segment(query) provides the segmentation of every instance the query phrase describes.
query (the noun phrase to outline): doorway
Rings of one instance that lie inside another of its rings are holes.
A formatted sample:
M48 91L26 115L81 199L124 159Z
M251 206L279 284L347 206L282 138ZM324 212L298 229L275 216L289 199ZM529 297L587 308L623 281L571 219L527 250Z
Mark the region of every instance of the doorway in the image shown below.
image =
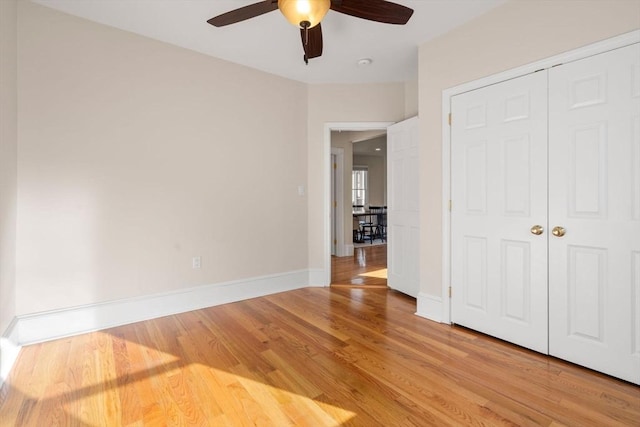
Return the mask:
M333 284L332 270L341 268L344 275L345 265L349 265L348 260L356 265L352 265L347 269L352 273L363 274L361 282L367 284L376 283L372 286L380 286L381 281L380 277L381 263L386 267L386 246L378 247L374 252L369 247L356 252L353 243L352 226L353 222L352 207L351 174L353 163L351 141L345 150L342 164L344 181L342 197L335 198L336 192L333 185L334 167L332 156L336 147L332 147L332 133L344 134L348 133L359 134L360 138L355 137L351 140L361 139L385 134L387 128L392 122L362 123L330 123L325 125L325 164L327 165L325 177L325 209L327 222L325 226L325 268L327 284ZM342 261L342 267L333 266L334 257L337 261ZM332 232L334 224L338 225L337 233ZM333 214L333 208L337 207L337 214ZM341 218L343 227L338 227ZM383 190L383 197L386 197L386 190ZM383 168L386 174L386 162ZM386 287L386 277L383 285ZM344 278L339 280L344 283ZM383 179L386 184L386 176ZM364 266L359 264L369 264Z
M342 178L342 185L334 187L333 194L343 201L343 220L340 225L336 220L332 228L345 235L345 243L348 249L343 251L346 256L332 256L331 271L331 286L341 286L375 288L387 288L387 255L386 238L381 227L385 224L380 218L384 215L364 217L354 215L366 212L376 206L386 206L387 181L386 176L387 165L386 156L386 131L376 130L374 131L340 132L332 132L332 158L334 151L350 153L346 164L351 166L346 169L344 159L341 165L333 164L333 171ZM363 237L363 224L365 219L375 225L376 235L370 234L367 238ZM332 208L339 204L334 201ZM339 214L336 219L341 219ZM338 180L334 178L334 183Z

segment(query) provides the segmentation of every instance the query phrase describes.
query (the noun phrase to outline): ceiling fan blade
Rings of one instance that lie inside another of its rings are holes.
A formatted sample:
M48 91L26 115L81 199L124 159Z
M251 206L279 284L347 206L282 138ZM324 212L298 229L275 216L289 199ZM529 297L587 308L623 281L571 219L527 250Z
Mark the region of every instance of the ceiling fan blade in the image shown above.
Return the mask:
M309 59L321 56L323 51L323 38L322 33L321 24L320 24L308 29L300 29L301 36L303 48L305 53L305 62Z
M364 19L383 23L403 25L407 23L413 13L412 9L389 1L379 0L342 0L340 1L335 1L331 3L331 9L337 12Z
M278 5L277 0L266 0L258 3L251 4L225 13L212 18L207 21L210 24L217 27L221 27L243 21L272 11L278 9Z

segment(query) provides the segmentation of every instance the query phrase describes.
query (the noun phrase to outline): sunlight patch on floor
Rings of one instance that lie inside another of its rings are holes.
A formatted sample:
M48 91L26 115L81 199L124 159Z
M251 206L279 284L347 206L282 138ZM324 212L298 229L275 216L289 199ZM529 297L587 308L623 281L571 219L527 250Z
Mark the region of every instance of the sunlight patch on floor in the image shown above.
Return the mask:
M377 270L364 273L358 275L361 276L375 278L387 279L387 267L383 269Z

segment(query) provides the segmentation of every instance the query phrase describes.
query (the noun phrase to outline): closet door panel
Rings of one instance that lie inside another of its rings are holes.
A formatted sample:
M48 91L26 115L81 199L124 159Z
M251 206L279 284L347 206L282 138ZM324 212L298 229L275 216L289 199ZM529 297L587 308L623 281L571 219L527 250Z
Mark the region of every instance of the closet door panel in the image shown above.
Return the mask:
M547 353L547 180L547 84L546 71L533 74L452 97L452 246L452 319L454 323L469 327L543 353ZM542 234L535 235L530 231L534 225L542 226Z
M549 72L549 228L563 227L549 237L549 352L553 355L640 384L639 320L640 290L637 261L640 250L640 216L638 212L640 164L640 45L637 44L553 68Z

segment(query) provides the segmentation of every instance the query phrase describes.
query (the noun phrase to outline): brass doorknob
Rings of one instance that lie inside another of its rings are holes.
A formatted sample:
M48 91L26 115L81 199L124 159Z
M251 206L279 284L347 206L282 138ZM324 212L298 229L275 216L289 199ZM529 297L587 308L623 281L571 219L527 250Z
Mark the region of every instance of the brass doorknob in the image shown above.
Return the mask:
M563 237L566 233L566 229L560 226L557 226L552 229L552 234L557 237Z
M544 228L540 225L535 225L531 227L530 232L535 235L539 235L543 234L544 230Z

